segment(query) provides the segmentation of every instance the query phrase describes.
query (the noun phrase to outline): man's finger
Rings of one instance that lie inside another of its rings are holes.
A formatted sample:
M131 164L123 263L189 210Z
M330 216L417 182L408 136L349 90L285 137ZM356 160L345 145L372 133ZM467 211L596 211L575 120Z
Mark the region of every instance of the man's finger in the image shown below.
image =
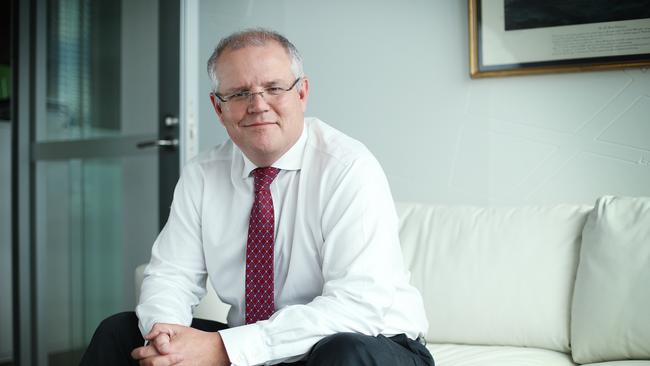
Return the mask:
M136 360L140 360L151 357L157 356L161 355L160 354L154 346L150 345L148 346L138 347L131 352L131 357Z
M145 366L170 366L178 364L184 360L183 356L180 354L171 354L165 355L156 356L142 360L140 360L139 364Z
M168 324L156 323L152 328L148 334L144 336L145 341L146 340L151 340L155 338L162 333L168 334L170 338L175 334L175 332L172 326Z
M164 354L169 354L171 351L171 344L170 346L171 336L166 333L161 333L155 338L151 341L151 342L156 349L157 349L159 353Z

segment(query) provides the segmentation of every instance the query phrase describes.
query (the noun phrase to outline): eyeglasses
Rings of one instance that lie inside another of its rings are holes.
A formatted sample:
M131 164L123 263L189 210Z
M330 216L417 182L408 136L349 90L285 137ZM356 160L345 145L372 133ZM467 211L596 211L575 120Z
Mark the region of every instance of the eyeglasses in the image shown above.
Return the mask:
M284 88L277 86L266 87L261 92L242 91L232 94L226 96L222 96L216 93L213 93L220 101L238 105L242 105L250 103L255 95L259 95L267 102L271 102L277 100L287 92L294 88L301 79L301 77L298 77L289 88Z

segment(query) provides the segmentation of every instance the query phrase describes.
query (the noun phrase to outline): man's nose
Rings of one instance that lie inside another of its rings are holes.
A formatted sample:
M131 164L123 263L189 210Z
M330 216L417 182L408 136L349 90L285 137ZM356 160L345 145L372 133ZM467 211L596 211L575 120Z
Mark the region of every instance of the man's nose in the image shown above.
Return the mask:
M270 107L266 101L264 97L264 92L259 92L255 93L251 93L248 108L249 113L258 113L268 111Z

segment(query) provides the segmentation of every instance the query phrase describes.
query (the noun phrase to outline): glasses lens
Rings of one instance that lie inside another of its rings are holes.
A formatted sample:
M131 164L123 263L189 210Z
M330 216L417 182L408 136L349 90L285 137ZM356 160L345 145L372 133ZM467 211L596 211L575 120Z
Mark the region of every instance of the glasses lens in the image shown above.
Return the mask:
M239 92L226 97L227 102L228 101L237 102L243 102L247 101L250 97L250 92Z
M223 97L224 100L232 104L243 105L248 103L257 95L261 96L266 102L272 102L276 100L290 90L299 82L300 78L298 78L287 88L277 86L269 87L265 88L263 91L254 93L249 91L244 91L232 94L228 96Z
M277 96L281 95L286 92L286 90L282 88L278 87L271 87L266 89L265 90L265 94L267 94L270 96Z

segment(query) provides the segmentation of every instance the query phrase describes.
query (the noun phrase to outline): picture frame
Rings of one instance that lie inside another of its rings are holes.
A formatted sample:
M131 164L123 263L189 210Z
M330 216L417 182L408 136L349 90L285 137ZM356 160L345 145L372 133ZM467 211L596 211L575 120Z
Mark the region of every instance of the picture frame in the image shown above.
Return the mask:
M628 0L624 1L598 0L468 0L469 18L470 78L598 70L641 67L650 67L650 0Z

